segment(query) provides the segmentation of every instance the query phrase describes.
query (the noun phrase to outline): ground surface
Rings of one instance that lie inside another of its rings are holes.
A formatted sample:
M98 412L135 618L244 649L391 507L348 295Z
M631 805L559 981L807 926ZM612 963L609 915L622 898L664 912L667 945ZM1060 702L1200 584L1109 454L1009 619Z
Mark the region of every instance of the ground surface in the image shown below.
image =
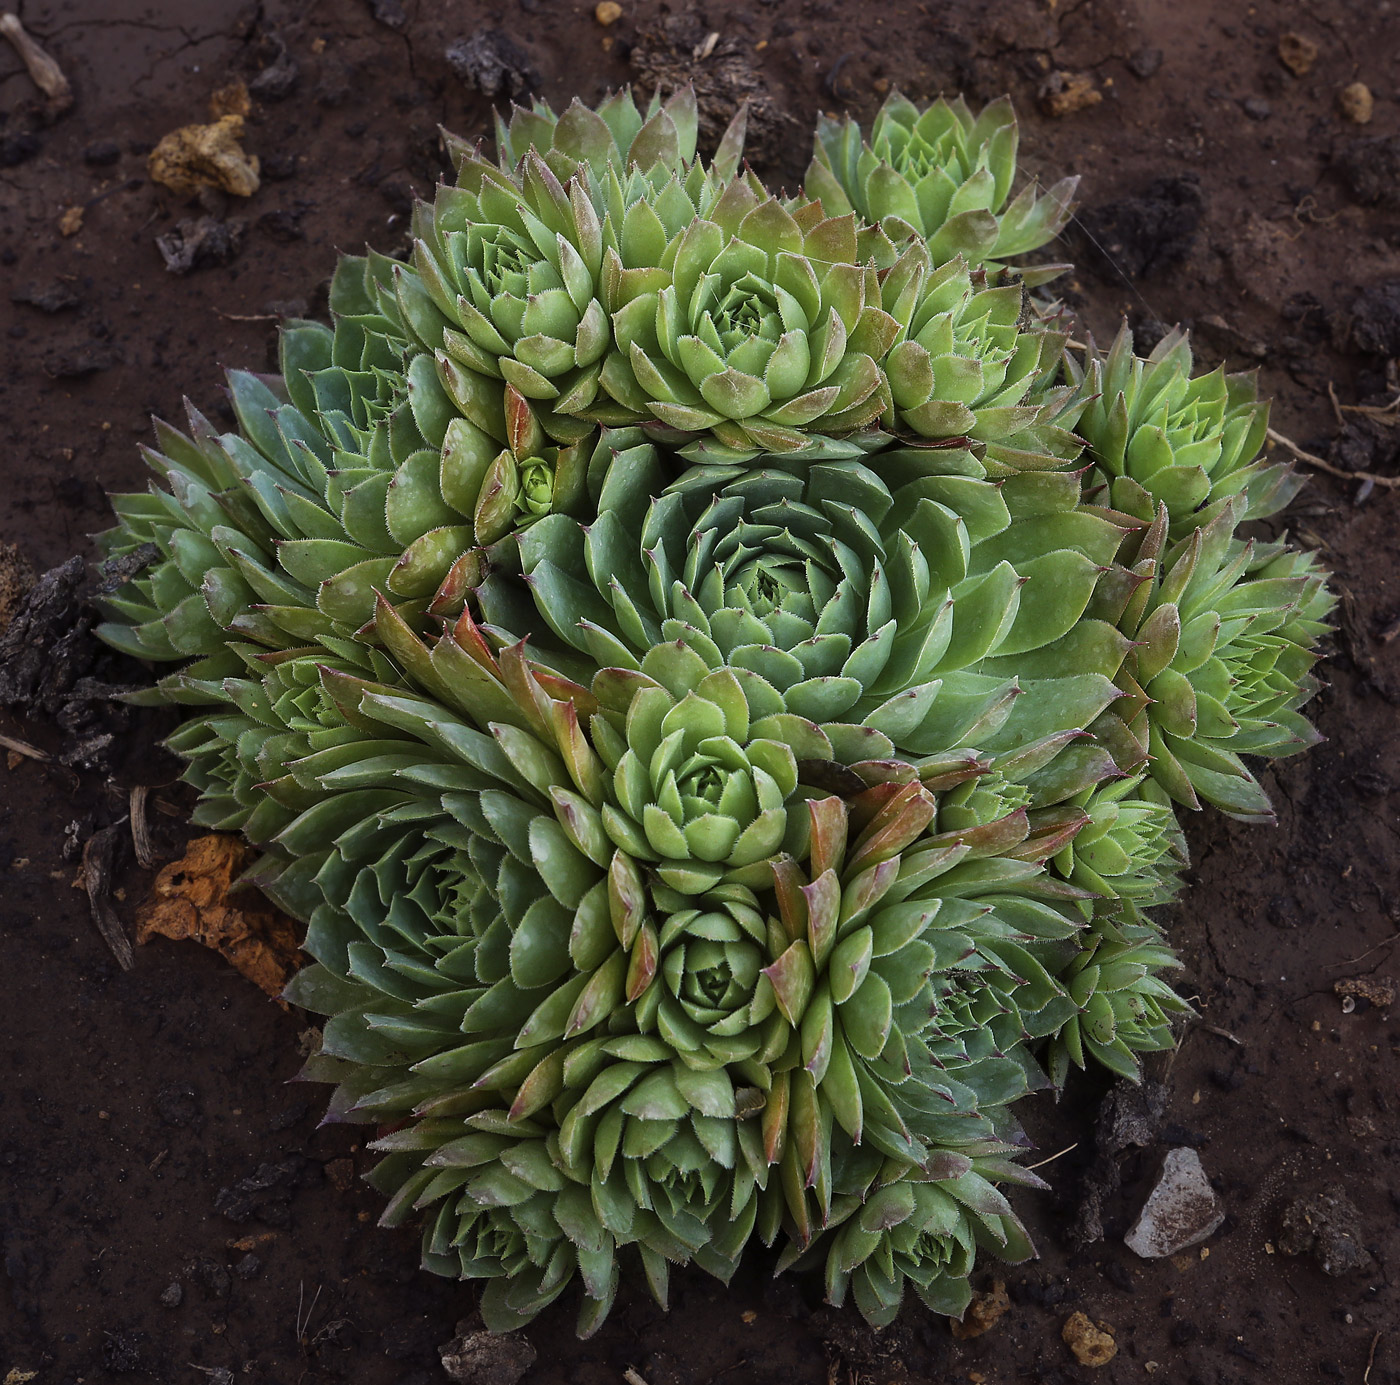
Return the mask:
M695 71L748 81L767 102L755 163L768 179L797 183L815 111L842 105L868 119L888 83L919 99L961 88L980 101L1010 90L1023 116L1025 167L1046 176L1082 173L1084 218L1108 253L1069 281L1068 295L1102 337L1124 311L1140 324L1193 322L1204 358L1261 367L1280 430L1342 466L1395 475L1400 429L1332 406L1393 398L1400 329L1375 287L1400 275L1398 147L1353 142L1400 132L1400 8L1386 0L1138 0L939 0L928 4L767 0L686 11L630 0L610 29L567 0L274 0L242 7L214 0L26 0L22 18L69 70L77 103L46 125L15 57L0 47L0 322L0 532L40 570L89 549L87 536L105 526L103 490L140 486L148 413L177 418L183 392L217 410L220 366L270 362L276 313L315 311L336 248L400 245L410 190L428 191L440 172L435 126L484 135L489 107L443 60L448 43L494 27L516 40L550 100L588 99L676 54L684 67L710 32L721 36ZM1384 1007L1341 1008L1334 981L1397 974L1400 648L1400 492L1320 475L1294 510L1294 532L1331 564L1344 603L1317 721L1330 741L1276 774L1277 830L1195 821L1193 886L1172 925L1202 1017L1169 1067L1169 1107L1156 1145L1121 1157L1122 1189L1105 1203L1106 1241L1076 1250L1068 1240L1102 1086L1081 1079L1060 1103L1028 1103L1025 1120L1050 1164L1055 1193L1017 1199L1040 1243L1040 1261L1004 1271L1013 1306L987 1334L965 1343L915 1307L883 1335L820 1305L817 1285L772 1281L757 1262L726 1292L698 1276L679 1279L669 1314L627 1295L595 1340L573 1341L571 1308L559 1305L529 1331L539 1358L526 1384L616 1382L630 1366L649 1384L924 1380L1254 1382L1400 1382L1396 1157L1400 1149L1400 1025ZM0 1237L0 1371L12 1382L241 1380L416 1385L442 1379L434 1349L472 1309L472 1291L418 1273L412 1239L379 1231L354 1129L317 1129L321 1091L291 1086L302 1024L193 943L155 942L122 974L90 923L72 846L125 813L131 784L170 785L175 770L153 747L162 722L148 715L120 731L110 776L21 760L0 777ZM273 64L288 53L251 114L245 144L264 159L264 185L247 204L207 209L248 223L233 260L177 277L164 268L153 238L198 214L145 179L145 153L167 130L203 118L213 89ZM1176 1263L1139 1261L1120 1241L1165 1145L1196 1145L1230 1215L1208 1248ZM1329 1279L1313 1260L1274 1253L1282 1211L1296 1198L1336 1183L1354 1202L1375 1267ZM1073 1310L1112 1325L1118 1356L1098 1371L1079 1366L1059 1336ZM1088 72L1103 100L1059 119L1036 108L1046 72ZM1336 92L1359 78L1375 93L1375 119L1364 130L1337 115ZM1289 30L1318 45L1312 71L1295 78L1276 53ZM152 875L126 862L115 907L129 920ZM68 733L40 716L2 729L61 751ZM180 854L181 819L155 813L157 857ZM63 236L59 218L83 205L81 229Z

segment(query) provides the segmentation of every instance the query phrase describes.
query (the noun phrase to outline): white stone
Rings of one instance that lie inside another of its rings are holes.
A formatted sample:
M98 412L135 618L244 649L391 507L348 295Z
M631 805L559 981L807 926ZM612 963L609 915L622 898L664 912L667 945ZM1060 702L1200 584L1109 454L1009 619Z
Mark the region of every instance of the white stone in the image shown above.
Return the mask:
M1163 1258L1173 1255L1206 1239L1222 1224L1225 1214L1196 1152L1187 1146L1170 1149L1165 1157L1159 1178L1132 1227L1124 1238L1126 1245L1142 1258Z

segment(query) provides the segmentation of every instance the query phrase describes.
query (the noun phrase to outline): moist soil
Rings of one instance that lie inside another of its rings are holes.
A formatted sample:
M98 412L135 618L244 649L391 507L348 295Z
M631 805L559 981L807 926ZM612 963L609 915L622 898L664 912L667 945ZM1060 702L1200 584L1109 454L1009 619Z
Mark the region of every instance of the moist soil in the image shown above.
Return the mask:
M1400 289L1400 7L1385 0L1085 0L765 1L691 9L627 0L611 26L567 0L265 0L25 0L21 17L68 71L76 102L51 118L9 48L0 48L0 477L0 538L40 572L82 553L108 521L104 491L141 488L150 413L178 420L184 392L225 423L221 366L271 367L277 316L319 311L336 248L402 250L410 204L444 173L436 128L488 136L491 92L596 101L610 85L694 75L714 129L738 92L756 97L754 168L773 184L798 185L819 108L871 117L885 90L1014 97L1022 119L1024 169L1045 179L1082 174L1081 215L1063 250L1083 267L1059 288L1100 341L1127 315L1145 343L1184 321L1204 362L1259 369L1280 431L1342 472L1316 475L1287 522L1331 567L1342 603L1315 717L1328 742L1271 775L1278 827L1246 827L1206 813L1191 821L1192 886L1169 922L1200 1019L1152 1070L1167 1095L1141 1146L1096 1158L1093 1124L1108 1085L1092 1075L1020 1108L1054 1191L1015 1196L1041 1248L1038 1262L978 1269L978 1288L1003 1278L1011 1306L984 1334L964 1341L915 1303L884 1333L821 1303L819 1282L773 1277L761 1251L726 1289L696 1273L676 1276L668 1313L631 1288L594 1339L578 1343L567 1298L526 1331L538 1357L525 1382L748 1382L1242 1382L1400 1382L1396 1152L1400 1152L1400 1025L1385 1004L1385 978L1399 974L1400 492L1349 473L1395 477ZM289 1085L308 1027L195 944L154 941L120 971L75 883L85 840L116 824L112 906L127 928L153 880L125 844L130 788L149 785L154 864L179 857L190 799L159 745L168 713L113 714L87 702L81 715L24 714L2 728L59 756L46 764L14 754L0 776L0 1062L0 1372L7 1381L308 1382L421 1385L444 1379L437 1349L474 1310L474 1289L419 1272L413 1235L379 1230L361 1129L318 1125L325 1091ZM184 205L146 178L146 153L170 129L207 119L210 93L240 76L256 91L243 142L263 163L255 196ZM1168 1261L1141 1261L1121 1243L1168 1147L1196 1148L1229 1216L1205 1246ZM1334 1277L1285 1229L1343 1191L1361 1266ZM1110 1329L1117 1353L1105 1367L1081 1366L1060 1334L1074 1312ZM142 670L89 652L68 676L139 682ZM1374 96L1370 124L1349 123L1336 100L1356 80ZM1278 57L1288 32L1316 45L1311 69L1297 76ZM1346 1007L1333 985L1357 977L1370 981ZM1073 1238L1098 1217L1104 1240Z

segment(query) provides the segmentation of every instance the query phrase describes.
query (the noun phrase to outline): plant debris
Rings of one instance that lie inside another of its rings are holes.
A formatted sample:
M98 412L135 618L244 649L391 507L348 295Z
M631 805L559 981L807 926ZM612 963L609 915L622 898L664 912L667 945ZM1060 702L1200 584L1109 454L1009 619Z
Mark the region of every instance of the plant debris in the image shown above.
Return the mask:
M216 188L233 195L249 198L259 187L259 162L257 156L247 154L238 143L245 129L242 115L228 114L207 125L191 124L172 131L162 138L148 157L148 171L152 179L182 197L193 198L204 188Z
M26 31L17 15L7 12L0 15L0 32L12 45L24 63L32 80L46 96L50 115L56 115L68 109L73 101L71 86L59 65Z
M189 938L220 953L244 976L278 1001L288 979L301 963L295 923L250 890L236 905L229 898L239 874L256 858L257 853L230 834L211 834L191 840L183 858L162 868L152 887L152 897L137 915L137 942L143 944L157 936L178 940Z
M527 54L515 41L499 29L485 29L449 45L444 55L449 66L458 78L491 100L522 97L536 88L539 80Z
M659 17L638 34L629 59L640 92L673 91L692 84L697 102L701 148L714 148L731 120L746 104L748 112L745 156L752 162L766 165L778 162L787 148L795 121L772 96L769 82L753 62L752 47L733 34L717 35L706 19L692 10Z
M183 275L199 268L223 266L233 260L240 251L247 222L236 218L225 220L207 215L180 220L174 229L154 238L167 270L172 274Z
M114 824L94 833L84 845L82 859L82 884L88 896L93 922L122 969L129 972L135 963L132 944L110 901L111 881L117 854L122 838L122 824Z

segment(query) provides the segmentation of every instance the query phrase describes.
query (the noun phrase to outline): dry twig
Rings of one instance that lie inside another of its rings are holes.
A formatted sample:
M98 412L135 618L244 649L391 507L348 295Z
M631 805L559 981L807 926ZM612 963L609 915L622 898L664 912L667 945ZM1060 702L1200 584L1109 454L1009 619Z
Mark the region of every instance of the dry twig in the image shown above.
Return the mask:
M0 32L12 45L24 63L32 80L47 97L50 110L56 114L65 110L74 102L70 83L56 62L25 30L17 15L7 12L0 16Z
M135 963L132 944L110 903L110 885L121 824L115 824L93 834L84 845L82 858L84 887L88 895L93 922L122 969L130 971Z
M25 757L41 762L50 761L52 757L46 752L24 741L0 734L0 747Z
M1266 433L1269 439L1289 451L1294 457L1308 465L1341 479L1367 482L1388 489L1400 488L1400 477L1386 477L1364 471L1347 471L1303 449L1297 444L1271 427Z
M153 869L157 859L152 849L146 813L146 802L151 790L148 786L134 786L130 791L129 801L132 839L138 863L145 869Z

